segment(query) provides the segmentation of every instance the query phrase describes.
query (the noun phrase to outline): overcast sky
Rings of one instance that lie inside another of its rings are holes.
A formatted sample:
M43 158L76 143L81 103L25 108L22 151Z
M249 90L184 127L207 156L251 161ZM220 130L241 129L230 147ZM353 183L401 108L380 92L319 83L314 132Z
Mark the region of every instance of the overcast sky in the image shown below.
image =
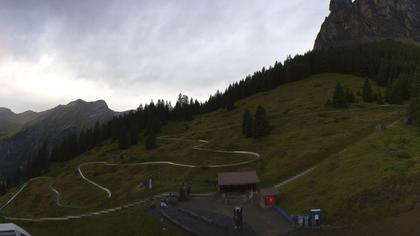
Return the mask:
M112 109L119 111L136 108L140 104L161 98L173 101L180 92L204 101L218 89L223 90L230 83L241 79L264 66L272 65L276 60L283 61L288 54L303 53L311 49L322 22L328 13L328 0L120 0L0 0L0 107L7 107L18 113L29 109L39 111L80 98L89 101L104 99Z

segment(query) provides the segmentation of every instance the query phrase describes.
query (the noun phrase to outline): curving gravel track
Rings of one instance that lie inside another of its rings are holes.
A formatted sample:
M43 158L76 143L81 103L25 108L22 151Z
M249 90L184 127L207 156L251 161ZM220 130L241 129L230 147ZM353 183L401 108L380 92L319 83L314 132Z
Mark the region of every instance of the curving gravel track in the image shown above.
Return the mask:
M112 194L111 190L86 177L82 170L83 167L91 165L120 166L136 166L159 165L165 165L189 168L221 168L239 166L255 162L261 159L260 154L255 152L241 151L231 151L210 149L201 147L209 143L207 140L196 140L176 138L171 138L166 136L162 136L157 139L172 141L196 141L200 143L190 148L194 150L218 153L222 153L251 156L252 158L248 160L229 164L211 165L196 165L166 161L157 161L134 163L124 163L126 164L103 162L88 162L80 164L77 169L80 176L88 183L98 188L106 193L107 198L111 198ZM77 215L72 215L60 217L23 218L3 216L4 219L12 220L36 222L51 221L64 221L106 214L147 203L149 200L141 200L120 206L99 211L95 211ZM38 177L29 180L20 187L5 204L0 207L0 212L10 204L31 182L42 179L46 179L49 180L49 188L56 195L55 204L60 207L77 208L75 207L67 206L60 203L60 192L52 186L54 181L51 177ZM165 193L154 196L155 199L166 195Z
M38 180L48 180L49 182L49 188L55 195L55 204L60 207L67 208L81 209L78 207L76 207L65 205L60 202L60 194L58 190L53 187L54 181L55 180L51 177L37 177L27 181L17 192L13 194L11 198L3 205L0 207L0 211L1 211L11 203L27 186L31 183Z
M230 164L210 165L196 165L180 163L173 162L167 161L155 161L135 163L128 163L124 164L104 162L91 162L83 163L78 166L78 171L80 175L84 180L98 188L102 190L107 193L107 198L111 198L112 194L111 190L99 184L88 178L83 174L82 167L90 165L120 166L136 166L165 165L182 167L189 168L221 168L239 166L248 164L256 161L260 159L260 154L254 152L242 151L231 151L208 149L202 148L203 144L204 145L210 142L206 140L198 140L199 144L192 147L192 149L200 151L204 151L218 153L223 153L244 155L248 155L253 157L252 159L245 161L238 162ZM162 140L177 141L195 141L197 140L175 138L171 138L163 136L158 138Z
M229 164L215 165L196 165L166 161L158 161L134 163L128 163L124 164L104 162L88 162L80 164L77 169L80 176L88 183L96 187L105 192L108 198L112 198L112 192L107 188L86 177L83 173L82 168L89 165L121 166L136 166L159 165L165 165L189 168L219 168L239 166L255 162L261 159L260 153L245 151L232 151L204 148L202 147L210 142L206 140L197 140L178 138L171 138L167 136L157 138L161 140L176 141L195 141L199 143L191 147L191 149L199 151L204 151L218 153L222 153L242 155L246 155L251 156L251 159L244 161ZM60 217L25 218L3 216L4 219L20 221L42 222L43 221L64 221L81 218L102 215L147 203L149 200L141 200L116 207L98 211L95 211L77 215L72 215ZM29 180L20 187L5 204L0 207L0 212L5 208L32 182L38 180L45 179L49 180L49 188L56 196L55 202L57 206L68 208L77 208L81 209L81 207L75 207L63 205L60 201L60 194L58 190L53 187L54 180L50 177L38 177ZM318 166L314 166L274 186L277 187L281 187L313 171ZM153 198L157 198L168 195L167 193L163 193L152 197ZM233 125L226 127L219 128L216 130L230 128L238 125ZM399 120L387 126L389 128L395 125ZM210 130L201 132L207 132L212 130Z

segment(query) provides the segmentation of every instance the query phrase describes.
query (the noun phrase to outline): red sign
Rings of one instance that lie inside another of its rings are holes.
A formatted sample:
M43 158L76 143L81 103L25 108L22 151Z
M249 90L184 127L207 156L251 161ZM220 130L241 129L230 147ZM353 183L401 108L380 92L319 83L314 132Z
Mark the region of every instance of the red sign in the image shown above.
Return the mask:
M276 201L276 197L274 196L265 196L265 204L268 205L274 205Z

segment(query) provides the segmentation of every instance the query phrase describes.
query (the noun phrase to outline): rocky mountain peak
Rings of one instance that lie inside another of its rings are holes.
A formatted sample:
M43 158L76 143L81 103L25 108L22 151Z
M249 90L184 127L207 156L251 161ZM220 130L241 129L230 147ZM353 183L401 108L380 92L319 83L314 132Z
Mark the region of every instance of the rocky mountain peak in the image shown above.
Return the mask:
M107 103L103 100L99 100L91 102L88 102L81 99L77 99L77 100L71 102L66 105L61 105L61 107L68 107L66 108L73 107L84 107L95 108L99 109L100 108L104 109L108 109L108 107Z
M354 43L362 43L390 39L416 42L420 42L420 1L416 0L357 0L353 1L349 0L331 0L330 5L330 15L326 18L316 39L314 49L322 49L346 45Z
M87 102L81 99L76 99L78 100L73 101L68 104L70 106L75 106L79 105L84 104Z
M330 9L331 12L334 12L344 10L352 6L352 0L331 0L329 9Z
M0 114L16 114L13 112L9 109L4 107L0 107Z
M41 144L46 143L50 146L56 145L70 135L76 134L83 129L94 127L96 123L105 123L110 120L115 116L119 114L108 108L107 104L104 100L100 100L92 102L89 102L79 99L64 105L60 105L48 110L39 113L31 112L27 112L15 115L12 119L6 120L0 115L0 138L5 137L0 140L0 161L3 165L0 171L7 169L15 169L23 164L38 148ZM1 127L12 127L13 131L6 129Z

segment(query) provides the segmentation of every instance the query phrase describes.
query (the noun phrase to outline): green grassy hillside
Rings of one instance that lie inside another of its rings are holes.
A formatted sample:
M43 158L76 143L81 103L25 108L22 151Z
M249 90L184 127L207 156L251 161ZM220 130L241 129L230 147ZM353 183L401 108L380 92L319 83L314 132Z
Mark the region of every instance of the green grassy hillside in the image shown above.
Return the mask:
M309 208L318 207L323 209L327 221L334 222L351 222L361 220L371 220L396 214L414 208L419 201L420 187L418 181L420 177L420 138L418 131L397 122L384 131L375 133L350 146L341 152L330 157L324 161L311 173L281 188L284 195L282 205L292 212L306 212Z
M0 139L12 136L20 131L24 128L26 124L32 121L38 117L39 115L40 114L32 111L28 111L21 113L17 114L6 108L0 108Z
M87 235L107 235L111 236L122 235L160 235L164 236L168 235L175 236L181 234L172 230L165 229L161 226L159 221L150 216L146 208L140 207L125 210L118 213L82 219L83 220L74 220L66 222L53 222L31 223L27 223L15 222L23 227L34 236L41 236L58 235L62 236Z
M159 148L153 151L145 151L143 136L141 144L126 150L118 150L117 144L109 142L66 163L53 165L48 175L56 178L53 185L61 194L61 203L71 207L61 208L56 206L54 194L48 189L48 181L40 180L30 184L2 213L8 216L25 217L64 216L109 208L124 204L179 187L183 181L193 184L193 191L205 192L216 190L216 175L219 171L256 169L262 181L262 187L275 184L308 168L319 164L327 166L317 169L315 173L322 174L323 181L327 182L327 173L335 174L337 185L339 181L339 168L326 173L321 170L330 166L329 162L345 149L356 148L362 140L370 138L378 123L390 124L399 119L405 110L404 106L367 104L358 102L346 110L337 110L323 106L331 95L337 82L356 91L361 89L364 79L348 75L330 74L321 74L304 80L283 85L272 91L261 93L237 102L235 111L222 110L196 117L192 122L171 122L164 126L160 135L185 139L176 141L163 139L158 140ZM89 218L88 221L81 220L59 223L19 223L35 234L44 236L60 234L65 235L75 228L86 229L93 235L116 235L109 225L102 230L101 225L113 220L122 221L129 230L140 224L150 224L149 231L144 231L141 235L151 235L161 229L157 221L150 218L141 206L128 212L133 212L136 222L130 220L127 211L114 212L109 215ZM241 150L261 153L262 160L243 166L218 169L206 168L191 168L167 166L115 166L93 165L84 167L83 171L87 177L112 190L112 197L108 200L105 192L85 182L77 172L78 165L85 162L98 161L105 161L113 163L132 163L148 161L170 161L181 163L198 165L207 164L227 164L251 159L247 155L219 153L191 149L200 138L210 141L204 148L223 150ZM311 190L306 177L287 186L281 191L285 193L284 203L289 210L298 211L311 207L317 202L311 195L315 191L330 191L334 197L336 190L325 187L323 182L319 182L319 190ZM247 109L253 112L258 104L265 106L272 129L271 135L260 140L246 139L241 134L242 113ZM396 171L401 171L411 165L415 158L390 157L389 164L385 158L374 161L368 165L374 170L377 161L384 168L390 167L392 161L401 162ZM156 186L152 192L144 189L138 185L147 177L153 177ZM366 179L378 182L388 177L378 172L376 177L369 176L369 172L363 172ZM12 195L12 191L0 199L4 203ZM359 191L366 189L358 188L357 183L342 182L346 185L351 184ZM314 205L327 209L328 201L323 204ZM342 186L336 194L345 192L346 187ZM338 199L330 204L338 204L342 200ZM128 230L132 235L138 232Z

